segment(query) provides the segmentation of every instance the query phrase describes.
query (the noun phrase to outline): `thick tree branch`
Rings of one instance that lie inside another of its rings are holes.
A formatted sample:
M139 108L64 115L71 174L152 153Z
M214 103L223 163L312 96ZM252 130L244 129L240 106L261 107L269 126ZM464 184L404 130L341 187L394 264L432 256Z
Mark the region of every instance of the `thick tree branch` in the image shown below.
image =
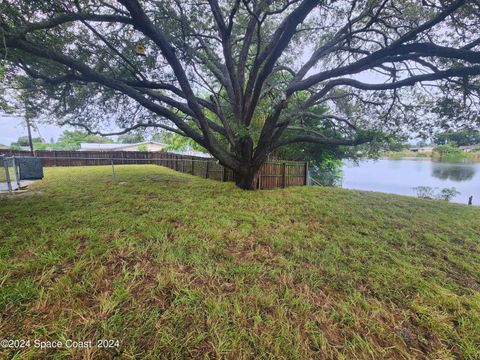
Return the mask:
M100 22L113 23L132 24L132 21L129 17L117 15L100 14L82 13L65 13L41 22L34 23L30 23L20 27L16 31L21 34L25 34L31 32L39 30L44 30L51 29L63 24L76 21L87 21Z
M374 139L371 137L366 137L358 139L343 139L329 138L324 136L320 136L320 134L311 134L306 133L294 136L279 140L274 146L273 148L277 148L291 144L301 142L314 143L322 145L337 146L354 146L364 144L372 141Z
M296 31L297 26L304 21L308 14L319 4L320 0L304 0L291 14L287 16L272 37L273 38L256 60L249 78L246 89L246 99L244 112L242 117L245 124L249 125L255 108L261 95L261 90L265 81L272 71L276 62L289 44Z
M59 125L69 125L74 127L78 127L82 128L90 134L94 135L103 136L111 136L122 135L137 129L144 128L160 128L177 134L183 136L188 136L185 133L175 128L165 125L157 123L150 122L146 123L138 123L134 125L115 132L104 132L93 130L89 127L83 123L73 122L69 121L65 121Z
M289 95L297 91L307 89L323 81L341 76L352 75L361 72L379 65L385 62L403 61L407 59L415 60L417 58L432 56L433 57L441 57L458 60L461 60L473 63L480 63L480 52L476 52L469 50L449 48L427 43L417 43L413 44L404 45L393 48L385 48L377 51L351 64L337 68L318 73L296 83L290 84L286 92ZM403 57L398 55L410 55Z
M151 111L172 121L184 132L200 143L206 144L204 139L197 134L194 130L184 123L182 119L168 109L148 100L135 90L122 82L105 76L96 72L83 63L72 58L43 47L39 47L18 38L7 37L6 42L10 47L20 49L44 59L49 59L55 61L81 73L84 81L89 81L96 82L105 86L119 91L130 97Z
M140 4L137 0L120 0L130 13L132 17L134 27L141 31L155 42L170 65L186 97L189 106L195 114L199 122L205 140L211 147L215 147L216 151L220 151L219 145L209 130L208 124L201 109L196 100L194 94L182 65L175 54L175 50L167 40L162 31L156 27L145 13Z

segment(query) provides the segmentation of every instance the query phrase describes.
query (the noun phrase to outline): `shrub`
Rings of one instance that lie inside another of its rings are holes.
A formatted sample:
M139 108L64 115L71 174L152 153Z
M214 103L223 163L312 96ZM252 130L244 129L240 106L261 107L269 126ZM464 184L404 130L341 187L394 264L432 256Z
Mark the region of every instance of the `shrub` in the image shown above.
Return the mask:
M419 186L413 188L417 193L417 197L423 199L434 199L443 200L448 202L456 196L460 194L455 187L441 189L439 193L435 193L435 189L429 186Z
M412 188L417 192L417 196L418 198L427 199L433 199L434 197L434 190L432 187L428 186L420 186Z
M452 188L443 188L437 196L438 199L444 200L448 202L449 201L456 196L460 194L461 193L457 191L455 187L450 187Z
M443 145L437 146L433 149L434 157L436 157L442 160L449 161L459 161L464 159L467 158L467 154L463 151L461 150L457 147L450 144L446 144L448 145Z

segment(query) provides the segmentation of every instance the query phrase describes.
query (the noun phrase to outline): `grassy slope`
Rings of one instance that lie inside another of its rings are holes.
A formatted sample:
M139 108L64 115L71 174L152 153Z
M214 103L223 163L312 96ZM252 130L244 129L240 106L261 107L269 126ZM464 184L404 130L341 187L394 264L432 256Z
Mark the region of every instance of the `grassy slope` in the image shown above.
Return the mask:
M468 161L476 162L480 161L480 151L465 152L461 151L455 153L447 154L441 157L438 153L434 152L424 153L426 152L415 152L406 150L404 151L397 151L387 152L384 154L387 159L397 160L405 158L410 158L431 159L439 161L452 162L459 162Z
M46 168L46 179L35 187L39 194L0 200L0 338L74 339L78 340L119 339L122 357L217 358L376 358L480 358L480 209L464 206L397 196L329 188L290 188L285 190L242 192L230 184L200 179L159 167L131 165L117 168L118 183L112 183L109 167ZM82 356L82 352L64 349L42 354ZM88 354L104 359L115 351L89 349ZM22 358L38 353L37 349L25 349L17 353ZM0 358L13 354L0 349Z

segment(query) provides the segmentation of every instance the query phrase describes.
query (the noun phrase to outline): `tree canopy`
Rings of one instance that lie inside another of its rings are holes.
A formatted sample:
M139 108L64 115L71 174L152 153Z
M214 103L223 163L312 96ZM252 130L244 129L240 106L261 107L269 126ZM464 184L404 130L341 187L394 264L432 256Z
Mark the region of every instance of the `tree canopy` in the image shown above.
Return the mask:
M449 123L433 110L440 99L460 101L461 109L478 108L480 64L480 2L457 0L396 1L392 0L210 0L203 2L192 0L61 0L53 2L40 2L5 0L0 5L0 27L3 39L0 54L5 64L4 82L29 90L38 111L48 110L65 123L82 127L98 135L114 121L119 130L116 135L147 127L166 130L191 139L207 150L224 165L234 170L238 187L252 188L255 174L270 153L285 145L305 142L328 146L347 146L378 141L378 134L413 133L423 135ZM472 121L466 111L464 121Z
M464 146L480 144L480 131L473 129L464 129L460 130L450 130L436 134L434 141L435 144L440 145L453 144L459 146Z
M118 137L117 141L120 143L126 144L139 143L145 141L145 140L144 136L140 133L126 133L128 134L123 134Z
M16 143L11 143L13 144L11 145L16 144L19 146L25 146L23 147L29 146L29 140L28 136L21 136L17 139ZM39 137L33 137L32 140L33 143L42 143L42 139Z

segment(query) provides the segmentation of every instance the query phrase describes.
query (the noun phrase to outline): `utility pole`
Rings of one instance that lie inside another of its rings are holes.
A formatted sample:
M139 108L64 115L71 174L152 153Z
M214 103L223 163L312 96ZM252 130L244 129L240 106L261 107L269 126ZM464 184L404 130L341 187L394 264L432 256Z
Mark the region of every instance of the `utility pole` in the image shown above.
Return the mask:
M27 127L29 144L31 154L32 158L34 156L34 152L32 136L31 131L30 121L28 113L26 112L25 118Z
M28 101L28 93L24 93L23 96L24 107L25 115L25 119L27 127L28 134L28 138L31 156L33 157L34 155L34 151L32 135L31 130L31 123L32 113L30 110L30 105L31 105Z

